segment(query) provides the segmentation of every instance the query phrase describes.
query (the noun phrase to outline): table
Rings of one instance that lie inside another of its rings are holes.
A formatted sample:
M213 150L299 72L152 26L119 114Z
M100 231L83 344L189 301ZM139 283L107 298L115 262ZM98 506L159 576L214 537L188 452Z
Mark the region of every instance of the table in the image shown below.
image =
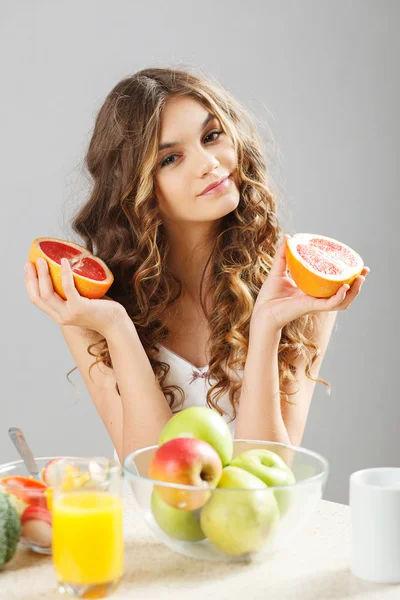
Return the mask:
M131 495L127 493L124 497L124 522L126 547L124 576L119 587L110 598L116 599L189 600L211 599L226 600L238 599L243 600L324 600L335 599L392 600L400 598L400 585L377 584L357 579L349 570L350 550L350 507L321 499L311 520L289 549L282 550L263 563L215 563L195 560L176 553L160 543L147 528ZM40 556L20 546L14 557L0 572L0 600L59 600L63 597L57 590L55 577L50 556Z

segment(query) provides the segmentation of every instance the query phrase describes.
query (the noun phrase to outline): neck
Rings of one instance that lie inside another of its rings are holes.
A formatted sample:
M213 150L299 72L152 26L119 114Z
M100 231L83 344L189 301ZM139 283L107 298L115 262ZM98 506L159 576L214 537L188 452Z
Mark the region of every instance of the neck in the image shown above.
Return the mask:
M170 249L167 258L167 265L174 275L177 276L182 284L182 296L190 298L197 303L200 304L200 285L204 269L207 266L203 282L203 290L207 290L211 278L213 265L211 261L207 264L213 249L215 238L211 233L206 236L199 229L194 232L191 226L186 228L181 225L178 231L174 237L169 236L169 241Z

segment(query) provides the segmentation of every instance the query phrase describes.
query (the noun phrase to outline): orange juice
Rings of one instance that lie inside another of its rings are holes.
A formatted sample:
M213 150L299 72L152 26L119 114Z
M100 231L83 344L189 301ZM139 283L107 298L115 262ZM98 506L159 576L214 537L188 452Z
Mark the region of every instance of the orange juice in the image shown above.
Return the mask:
M53 500L53 561L58 580L72 584L96 584L109 582L121 578L123 571L123 554L124 550L123 537L122 503L120 498L106 492L96 491L78 491L61 494Z

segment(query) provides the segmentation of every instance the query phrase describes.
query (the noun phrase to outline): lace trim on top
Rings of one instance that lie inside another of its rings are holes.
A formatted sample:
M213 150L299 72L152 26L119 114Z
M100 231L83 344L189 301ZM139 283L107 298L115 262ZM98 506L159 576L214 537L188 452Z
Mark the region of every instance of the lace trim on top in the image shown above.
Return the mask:
M195 381L200 378L204 379L206 376L209 368L209 364L202 367L197 367L190 362L179 355L175 352L160 343L159 346L168 353L172 354L177 358L182 361L190 367L192 372L192 377L189 382L190 385Z

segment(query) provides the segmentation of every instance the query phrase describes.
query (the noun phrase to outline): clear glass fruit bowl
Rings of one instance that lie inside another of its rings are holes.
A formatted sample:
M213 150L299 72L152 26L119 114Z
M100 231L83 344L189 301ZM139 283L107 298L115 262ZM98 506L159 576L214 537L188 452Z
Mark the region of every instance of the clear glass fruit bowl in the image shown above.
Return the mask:
M310 520L322 495L328 477L329 467L327 460L315 452L299 447L273 442L246 440L234 440L233 460L244 452L252 450L267 450L279 455L290 469L295 479L294 483L282 485L271 485L271 481L276 481L280 473L262 468L264 478L248 478L249 472L236 465L225 473L224 480L230 487L210 489L157 481L148 477L149 465L158 446L150 446L131 453L123 461L124 476L130 485L145 522L156 537L174 551L193 558L218 561L261 561L288 545Z

